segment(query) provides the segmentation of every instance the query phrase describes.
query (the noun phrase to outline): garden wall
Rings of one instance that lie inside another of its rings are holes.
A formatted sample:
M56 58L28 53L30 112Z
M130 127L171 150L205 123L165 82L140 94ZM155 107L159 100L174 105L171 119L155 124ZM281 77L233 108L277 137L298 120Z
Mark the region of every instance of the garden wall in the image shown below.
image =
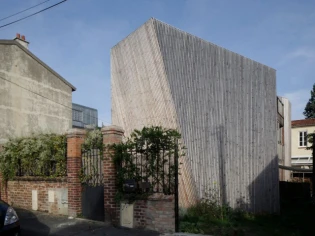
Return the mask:
M42 211L54 214L68 215L68 185L66 179L59 178L48 180L37 178L29 178L22 177L20 178L16 178L12 181L8 181L6 186L2 184L1 198L6 201L10 204L15 207L19 207L25 209L35 210Z
M174 232L175 218L175 214L174 205L175 207L174 199L174 195L153 194L152 196L149 196L147 200L137 200L131 204L133 209L133 214L128 216L128 212L123 210L117 215L117 219L122 227L139 228L145 228L150 230L154 230L159 232L164 233ZM122 205L122 209L126 207L124 203Z
M0 198L7 202L13 206L38 211L42 211L54 214L60 214L75 217L82 214L82 183L80 177L80 172L82 164L82 145L86 137L86 130L72 129L67 134L67 156L66 177L62 178L42 177L16 177L11 180L4 183L0 173ZM174 232L175 228L175 200L174 195L165 195L161 193L151 195L145 200L138 200L134 202L130 216L128 219L132 219L132 223L131 228L144 228L154 230L161 232ZM121 220L120 204L116 201L115 196L117 192L116 179L116 170L111 151L104 152L103 166L102 171L104 182L104 204L105 220L121 226ZM104 146L122 142L124 132L118 127L114 126L102 127L103 142Z

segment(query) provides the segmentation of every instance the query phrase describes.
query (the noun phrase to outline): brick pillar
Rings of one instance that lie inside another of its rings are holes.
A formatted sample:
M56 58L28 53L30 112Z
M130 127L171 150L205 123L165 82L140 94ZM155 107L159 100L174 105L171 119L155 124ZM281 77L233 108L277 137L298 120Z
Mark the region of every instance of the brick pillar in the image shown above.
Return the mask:
M2 173L0 173L0 199L2 199L2 200L7 202L8 201L7 194L7 182L4 183L2 177ZM0 153L3 149L3 147L1 143L0 146Z
M86 131L82 129L70 129L67 133L67 171L68 193L68 215L74 217L81 213L81 183L79 179L79 174L82 164L81 147L84 141L86 135Z
M119 224L119 215L117 211L119 211L119 205L116 205L115 199L116 189L115 168L114 164L112 160L110 151L105 151L104 154L103 168L104 180L104 199L105 217L105 221L109 221L115 224ZM110 144L118 143L122 142L124 131L121 127L116 126L112 125L113 126L106 126L102 128L103 140L105 147Z
M0 199L6 202L8 202L7 186L7 182L3 182L2 175L0 172Z

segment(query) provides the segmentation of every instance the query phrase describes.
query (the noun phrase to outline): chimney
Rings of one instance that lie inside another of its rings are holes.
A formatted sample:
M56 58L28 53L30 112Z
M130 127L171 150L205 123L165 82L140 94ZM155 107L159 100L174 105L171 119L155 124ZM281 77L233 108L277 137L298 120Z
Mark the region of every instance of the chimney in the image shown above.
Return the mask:
M16 38L14 40L21 44L23 46L27 49L28 49L29 42L27 41L26 40L24 35L21 36L18 32L16 35Z

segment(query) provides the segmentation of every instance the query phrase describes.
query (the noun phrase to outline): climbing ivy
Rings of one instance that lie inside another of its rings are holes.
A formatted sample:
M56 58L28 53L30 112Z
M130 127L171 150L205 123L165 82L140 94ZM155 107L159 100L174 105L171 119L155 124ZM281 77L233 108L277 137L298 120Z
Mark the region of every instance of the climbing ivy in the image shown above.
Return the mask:
M82 165L82 166L79 173L79 178L81 182L86 184L87 183L92 186L96 186L103 183L103 176L100 170L99 162L97 161L93 161L93 159L95 160L99 160L97 159L103 160L104 147L103 140L103 136L101 131L98 127L96 129L88 131L87 134L86 138L82 146L82 161L88 165Z
M98 149L103 152L104 147L103 140L103 136L101 131L98 127L97 129L89 130L87 133L86 137L82 146L82 152L94 149Z
M10 139L8 142L3 145L3 149L0 153L0 169L4 181L12 179L17 175L24 176L56 177L65 176L67 172L66 165L66 139L65 135L51 134L41 134L37 135L34 135L30 137Z
M119 201L123 198L134 199L138 197L148 196L150 194L157 191L165 194L169 194L173 193L174 186L175 166L175 162L171 161L170 157L177 158L186 155L182 152L178 153L177 150L183 151L185 147L179 145L178 142L180 140L181 136L179 132L173 129L167 129L160 126L152 126L150 127L145 127L140 130L134 130L125 142L111 145L113 161L116 167L116 179L117 187L116 200ZM136 183L150 183L149 191L144 191L139 188L133 193L126 194L124 191L124 185L127 180L132 180ZM168 171L164 171L166 165Z

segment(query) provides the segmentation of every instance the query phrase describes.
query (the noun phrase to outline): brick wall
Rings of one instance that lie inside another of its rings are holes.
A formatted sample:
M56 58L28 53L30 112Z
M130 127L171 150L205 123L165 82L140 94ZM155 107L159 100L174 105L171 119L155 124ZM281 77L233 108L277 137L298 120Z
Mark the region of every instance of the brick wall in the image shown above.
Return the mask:
M146 200L138 200L134 202L134 208L133 217L134 227L139 228L145 228L162 232L174 232L175 228L175 215L174 208L175 204L173 195L169 196L162 194L154 194ZM120 206L115 202L116 184L115 186L116 177L115 175L116 171L109 152L104 152L103 172L105 180L104 185L104 197L105 219L106 221L110 221L114 224L120 224ZM107 145L121 142L124 132L120 127L113 126L102 127L103 139L104 145Z
M146 228L146 213L148 201L144 200L139 200L134 203L134 224L136 228Z
M157 231L161 233L170 233L175 231L175 213L174 209L175 205L174 199L174 195L154 194L151 196L149 196L147 200L136 200L134 203L134 209L133 216L134 228L144 228Z
M0 199L7 202L7 184L3 182L2 178L2 174L0 172Z
M116 171L115 166L112 160L111 153L110 149L104 152L103 168L104 184L104 201L105 217L105 221L110 222L115 225L119 225L119 204L117 204L115 200L116 188ZM103 136L103 143L105 146L113 144L122 142L124 131L120 127L112 125L113 126L106 126L101 129Z
M86 134L86 130L76 129L72 129L67 132L67 170L68 194L69 207L68 212L69 216L75 217L82 212L81 205L81 193L82 189L81 182L79 178L82 163L81 148L85 138Z
M174 196L172 195L155 194L151 196L150 196L147 202L147 207L145 212L146 224L146 228L148 229L157 231L162 233L173 232L175 231L175 213L174 206L175 208Z
M21 177L16 180L12 181L8 181L7 185L7 189L8 203L16 207L20 207L26 209L30 209L47 212L54 214L59 214L68 215L68 185L65 179L57 179L48 181L41 180L38 178L25 178Z

